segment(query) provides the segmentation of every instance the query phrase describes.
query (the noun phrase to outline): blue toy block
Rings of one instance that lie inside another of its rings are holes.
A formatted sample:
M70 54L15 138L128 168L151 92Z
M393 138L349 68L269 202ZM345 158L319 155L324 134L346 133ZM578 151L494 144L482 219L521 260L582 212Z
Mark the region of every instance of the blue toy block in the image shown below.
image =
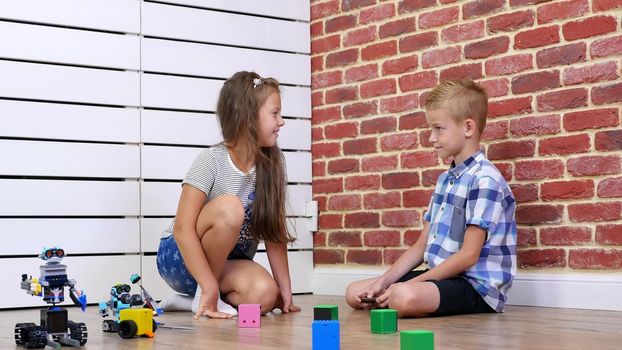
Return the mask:
M340 340L339 321L335 320L319 320L313 321L312 328L312 350L340 350Z

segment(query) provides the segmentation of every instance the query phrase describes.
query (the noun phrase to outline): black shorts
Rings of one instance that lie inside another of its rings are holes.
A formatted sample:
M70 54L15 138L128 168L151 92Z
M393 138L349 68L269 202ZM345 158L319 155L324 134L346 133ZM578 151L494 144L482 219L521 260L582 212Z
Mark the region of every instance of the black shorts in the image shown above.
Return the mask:
M496 311L487 304L482 297L467 280L461 277L455 277L439 281L435 280L427 280L427 282L433 282L437 287L440 294L440 301L438 309L430 315L434 316L441 316L462 314L485 313L495 313ZM420 270L409 272L396 282L405 282L420 275L429 270Z

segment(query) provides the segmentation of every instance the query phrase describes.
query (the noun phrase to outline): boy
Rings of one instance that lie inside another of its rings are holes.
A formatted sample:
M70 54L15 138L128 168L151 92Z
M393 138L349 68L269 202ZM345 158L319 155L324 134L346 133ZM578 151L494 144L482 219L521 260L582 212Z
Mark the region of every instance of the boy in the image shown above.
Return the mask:
M515 201L508 185L500 173L485 157L480 148L479 142L486 123L487 107L487 97L485 91L471 80L443 81L427 96L426 108L427 121L431 128L430 141L441 158L451 157L453 161L449 169L438 178L434 193L424 217L424 227L418 240L380 277L354 282L347 287L346 300L351 307L358 309L381 308L388 307L397 310L400 317L414 317L493 312L503 312L508 292L516 272L516 224L514 219ZM423 263L426 270L411 271Z

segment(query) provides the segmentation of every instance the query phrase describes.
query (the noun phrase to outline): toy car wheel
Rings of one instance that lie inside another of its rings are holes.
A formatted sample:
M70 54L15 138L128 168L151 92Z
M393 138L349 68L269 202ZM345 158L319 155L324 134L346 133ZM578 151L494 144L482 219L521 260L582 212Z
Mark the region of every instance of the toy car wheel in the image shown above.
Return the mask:
M78 323L70 321L68 323L69 334L70 338L79 341L80 345L80 346L84 346L86 343L88 339L88 332L85 323Z
M30 329L33 327L37 327L35 323L19 323L15 325L15 341L17 345L24 345L28 342Z
M157 328L157 324L156 321L152 319L152 332L155 333L158 327Z
M104 320L102 324L102 330L105 332L109 332L114 333L118 332L118 324L113 320Z
M26 343L26 347L29 349L42 349L46 347L48 339L47 340L48 335L47 331L42 327L38 326L35 326L30 328L28 337L28 341Z
M119 323L119 327L118 332L119 336L124 339L128 339L133 337L136 336L138 330L138 326L137 325L134 321L130 320L124 320Z

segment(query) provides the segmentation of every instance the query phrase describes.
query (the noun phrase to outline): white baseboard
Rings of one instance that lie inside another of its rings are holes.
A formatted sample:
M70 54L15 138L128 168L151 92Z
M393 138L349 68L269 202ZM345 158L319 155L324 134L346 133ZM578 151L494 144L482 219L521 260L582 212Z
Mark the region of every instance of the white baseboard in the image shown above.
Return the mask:
M514 282L508 298L508 305L536 306L545 307L571 308L622 311L622 274L564 274L542 273L519 273ZM385 269L373 269L315 268L313 276L313 293L320 295L344 295L347 285L354 281L379 276Z

